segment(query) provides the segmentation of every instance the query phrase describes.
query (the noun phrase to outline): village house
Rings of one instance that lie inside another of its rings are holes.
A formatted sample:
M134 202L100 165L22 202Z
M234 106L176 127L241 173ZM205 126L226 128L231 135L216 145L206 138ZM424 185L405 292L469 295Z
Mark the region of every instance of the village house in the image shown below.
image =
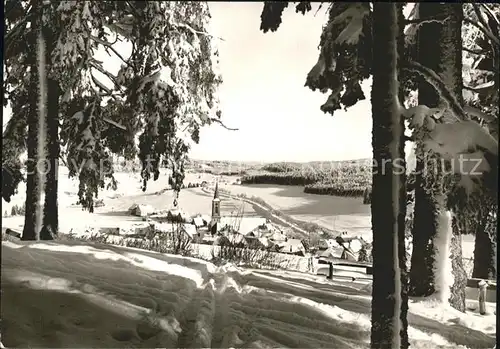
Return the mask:
M207 225L201 216L197 216L193 218L193 223L197 229L199 229Z
M177 239L186 240L194 243L198 243L202 241L204 237L204 232L201 230L197 230L195 224L183 223L155 223L155 231L165 234L167 239L175 240Z
M192 223L192 218L187 213L182 210L178 209L173 209L168 211L167 216L167 220L171 222L186 223Z
M129 215L131 215L139 217L144 217L150 215L154 213L154 209L152 206L148 205L140 204L136 204L134 203L128 210Z
M292 254L296 255L305 256L306 251L305 247L300 239L292 239L290 238L283 242L279 244L278 243L280 253Z

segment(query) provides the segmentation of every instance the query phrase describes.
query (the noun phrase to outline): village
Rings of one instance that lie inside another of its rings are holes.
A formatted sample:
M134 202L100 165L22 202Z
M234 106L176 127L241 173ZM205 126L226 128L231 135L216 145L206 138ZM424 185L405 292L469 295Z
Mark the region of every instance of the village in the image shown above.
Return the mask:
M121 235L132 235L136 237L146 236L151 237L160 234L173 243L177 241L182 241L184 245L192 244L222 246L228 246L236 248L266 251L316 259L316 264L324 264L328 265L346 262L355 263L360 262L371 268L370 262L371 256L371 244L359 236L351 236L344 232L333 238L320 239L316 244L312 245L307 237L300 239L296 237L291 228L278 225L265 218L256 216L245 216L243 204L235 211L225 215L221 215L221 199L218 179L216 180L213 191L213 197L211 207L211 215L199 213L192 215L179 208L158 212L146 204L133 204L128 211L130 215L141 217L143 221L130 230L115 231ZM209 184L203 181L202 185L205 189Z

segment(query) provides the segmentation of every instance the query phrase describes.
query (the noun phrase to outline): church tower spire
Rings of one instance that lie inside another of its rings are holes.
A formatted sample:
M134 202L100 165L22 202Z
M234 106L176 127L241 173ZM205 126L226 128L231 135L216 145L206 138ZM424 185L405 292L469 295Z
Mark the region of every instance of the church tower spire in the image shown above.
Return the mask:
M215 234L217 231L217 223L219 223L221 218L220 211L220 202L218 184L218 179L217 179L214 191L214 197L212 201L212 215L211 220L212 234Z
M217 179L214 192L214 198L213 198L214 200L219 199L219 194L218 183L218 179Z

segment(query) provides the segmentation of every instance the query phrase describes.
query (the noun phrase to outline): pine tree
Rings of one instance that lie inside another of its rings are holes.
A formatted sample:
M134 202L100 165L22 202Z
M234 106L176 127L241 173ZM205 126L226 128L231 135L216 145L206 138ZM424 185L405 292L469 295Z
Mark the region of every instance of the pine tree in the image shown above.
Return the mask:
M201 2L175 2L133 1L129 2L97 1L73 2L44 2L42 24L51 55L46 57L49 107L47 156L51 163L57 163L61 145L65 148L66 162L70 168L70 177L79 177L79 200L83 208L92 212L99 189L106 186L117 187L113 175L112 152L131 158L136 154L135 135L142 131L139 155L143 164L144 186L152 173L158 179L160 157L172 166L176 191L180 190L184 176L184 163L192 141L199 142L199 129L214 122L221 123L216 91L221 80L216 70L217 55L212 36L208 33L209 15L207 3ZM33 53L34 27L25 25L29 20L37 17L31 2L8 2L10 10L7 23L6 52L7 87L9 91L27 90L23 74L29 65L27 52ZM57 232L57 184L56 172L48 172L45 199L44 236L48 237ZM117 77L110 73L94 57L99 48L107 50L122 60L123 64ZM124 57L112 46L118 40L130 42L134 48L130 57ZM12 93L8 97L14 111L22 108L20 99L11 98ZM95 70L107 76L111 83L105 83L95 76ZM33 192L35 186L34 177L28 177L29 192ZM35 128L30 127L29 143L35 139ZM28 146L29 157L36 157L35 151ZM55 131L61 125L60 136ZM33 121L26 112L26 119ZM37 234L29 234L29 240Z
M51 63L51 57L52 53L56 47L56 33L49 23L43 23L41 30L45 47L45 52L44 62L46 63L45 70L49 72L45 77L46 89L46 102L45 149L45 160L48 166L45 176L44 187L45 198L43 212L43 219L40 234L40 239L45 240L51 240L58 234L58 187L57 183L59 155L60 151L59 138L59 105L62 92L57 78L50 73Z
M375 3L373 7L373 45L379 50L373 57L372 113L373 123L373 153L374 165L372 197L373 266L372 317L371 348L405 348L409 347L407 331L407 314L408 306L405 239L406 192L405 181L405 171L397 171L395 165L399 160L404 159L404 121L401 110L398 66L400 50L399 42L403 27L400 13L401 7L394 3Z
M413 250L410 274L410 288L414 296L428 296L437 291L446 292L441 287L452 287L452 285L436 285L437 261L435 257L440 249L448 249L435 241L438 234L446 234L447 227L441 226L442 215L446 215L448 189L444 185L443 163L439 155L425 150L417 136L417 160L415 194L413 237ZM461 4L418 4L419 19L436 18L435 22L427 23L418 29L418 62L427 68L431 69L440 77L456 96L461 97L462 84L461 25L463 17ZM454 293L450 299L453 306L461 311L465 310L465 283L466 279L462 264L461 241L460 231L455 229L452 239L453 272L456 285L453 287ZM446 108L439 92L430 84L423 79L418 86L418 103L433 108ZM454 116L449 110L442 116L449 122L454 122Z
M478 65L467 66L468 56L465 61L464 88L465 105L462 109L460 98L462 94L459 71L455 69L457 77L454 84L443 82L439 76L425 73L426 77L445 99L448 103L448 108L455 120L444 118L444 122L436 122L421 114L415 124L424 125L428 131L418 132L425 148L435 153L446 162L454 161L453 168L457 180L448 178L448 204L456 214L453 223L455 242L454 265L461 276L455 275L455 291L458 291L456 283L459 279L462 285L454 298L457 307L463 309L463 289L465 285L465 277L460 270L458 235L461 232L473 232L478 230L478 226L487 223L476 220L484 211L496 209L489 203L497 201L498 163L498 106L491 103L498 100L498 86L494 79L496 69L492 65L498 49L498 31L493 29L499 22L488 8L489 5L469 4L465 6L465 25L461 35L465 37L463 50L469 55L479 56L479 62L483 63L483 68L490 69L491 73L475 69ZM476 249L492 257L493 252L487 253L486 250L494 248L491 242L496 241L496 232L492 231L491 238L477 239L476 243L482 242L486 245ZM467 159L480 160L480 167L475 168L464 166L464 170L457 161L461 156ZM460 24L456 23L451 43L457 53L460 48L456 45L461 39L456 35ZM414 273L414 280L422 279L423 273ZM450 93L445 86L453 86L452 94L457 97L450 98ZM443 72L450 71L451 64L447 64ZM437 32L432 32L434 43L443 42L434 40ZM427 255L431 255L434 250L430 248ZM485 266L485 273L488 274L489 266ZM451 25L451 21L447 21L443 26ZM490 24L486 23L485 18L489 18ZM460 62L456 58L455 67ZM432 284L427 289L432 291ZM475 13L476 18L470 16ZM483 16L483 21L478 17ZM419 67L421 74L423 69ZM427 59L431 56L426 54ZM441 114L443 109L438 110Z
M28 110L26 114L28 131L27 136L27 151L28 155L27 170L26 201L25 221L22 236L22 240L39 240L40 224L39 218L42 210L41 204L40 189L41 184L40 180L40 166L38 166L39 152L40 130L39 111L40 105L39 94L34 92L40 90L40 82L41 76L37 53L39 46L41 19L42 3L33 5L34 15L31 16L30 23L32 29L29 37L31 46L26 53L26 62L29 66L30 73L28 86Z
M398 57L402 52L402 18L401 5L389 4L377 4L378 12L378 26L376 30L369 3L332 3L329 8L329 20L322 33L320 45L320 55L318 61L307 76L306 85L312 89L330 93L326 102L321 106L321 110L332 114L343 107L347 108L366 98L361 88L361 80L368 78L373 72L378 74L376 80L380 87L372 90L374 158L387 165L382 159L404 159L404 125L400 106L403 88L399 86L400 75ZM406 258L404 241L406 197L404 173L393 176L392 167L383 174L379 167L374 173L374 183L372 195L372 228L374 232L373 250L374 278L372 309L372 348L393 347L408 347L407 322ZM288 3L280 2L266 2L262 15L261 29L265 32L269 30L276 31L281 21L281 13ZM395 200L381 188L392 188ZM387 222L393 222L391 232L387 234ZM387 277L387 270L392 270L394 274L392 279ZM376 46L372 41L372 29L374 36L378 35ZM395 246L391 253L387 253L387 246ZM376 52L371 60L373 47L378 47Z
M500 58L499 30L500 6L496 4L464 4L465 21L462 30L465 67L464 82L464 97L466 106L481 116L487 115L491 117L485 120L472 116L478 122L486 126L491 135L498 139L499 91L500 84L498 67ZM496 198L489 195L483 195L479 192L473 194L472 203L463 203L465 232L475 234L474 263L472 277L479 278L489 278L496 277L496 256L497 226L496 222L498 206ZM498 173L493 173L490 178L492 192L497 193ZM496 169L498 165L494 164L492 168Z

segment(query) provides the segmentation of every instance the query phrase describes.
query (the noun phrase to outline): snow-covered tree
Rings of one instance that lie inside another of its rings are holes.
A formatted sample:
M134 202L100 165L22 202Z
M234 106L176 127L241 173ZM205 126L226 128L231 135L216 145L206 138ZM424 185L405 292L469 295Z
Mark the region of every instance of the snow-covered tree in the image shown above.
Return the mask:
M41 25L50 54L45 60L48 84L48 98L51 103L48 120L47 155L50 161L56 161L61 145L65 148L71 177L77 177L80 184L79 199L84 209L93 210L93 203L98 194L98 190L108 184L114 187L112 152L131 157L136 154L135 135L140 132L139 156L143 164L142 176L145 184L152 174L158 179L160 158L168 161L172 169L174 188L179 191L184 175L184 163L191 141L198 142L200 128L213 122L220 122L216 89L221 80L217 70L217 54L208 26L210 16L206 2L106 1L62 2L43 2ZM6 23L6 81L4 87L13 110L21 109L20 102L8 97L16 90L29 91L27 78L23 76L29 66L29 54L34 54L35 27L29 22L36 19L35 2L25 1L20 5L12 4L11 18ZM122 66L117 76L106 70L96 58L96 52L103 49L122 60ZM116 42L126 42L134 47L129 57L123 55L114 47ZM47 180L46 192L57 193L57 181ZM46 213L49 199L57 203L57 196L46 194ZM61 126L60 141L54 130ZM37 133L32 132L27 140L32 141ZM29 158L37 155L28 151ZM37 234L29 234L32 239Z
M404 158L404 120L401 110L399 72L400 56L402 52L401 39L404 25L401 5L394 3L373 3L373 44L378 50L373 55L373 82L371 94L373 126L372 130L373 138L372 142L374 163L378 165L373 174L371 211L372 211L373 249L373 276L371 348L405 348L409 346L407 331L407 316L408 304L405 239L406 185L405 171L395 171L394 164Z
M450 255L454 261L453 278L451 283L455 282L452 304L458 309L464 310L465 283L466 279L461 260L461 239L458 231L453 235L442 237L437 235L451 233L451 220L443 218L447 216L448 190L444 186L445 177L443 163L440 156L425 147L420 134L425 131L418 128L414 131L417 158L416 171L414 219L412 237L413 249L410 276L410 289L413 296L428 296L436 292L445 294L444 299L448 301L451 285L437 284L438 280L443 283L449 279L441 277L447 269ZM462 82L461 27L463 17L461 4L416 4L418 19L422 21L433 19L431 22L420 25L416 32L412 34L417 36L416 60L426 68L431 70L451 89L453 94L461 97ZM446 108L446 101L441 98L441 94L425 79L420 78L418 85L418 103L426 108ZM444 111L443 119L455 121L457 117L450 111ZM450 253L450 246L440 246L439 243L448 244L453 242L453 253ZM440 226L447 223L450 227Z
M324 92L331 92L321 110L332 114L343 106L347 108L366 98L359 83L373 72L372 106L373 112L373 155L380 167L374 171L372 201L373 258L374 268L372 310L372 348L408 348L407 323L407 311L408 307L405 240L405 220L406 202L405 171L394 173L392 163L404 158L404 126L401 107L402 97L401 76L398 67L403 50L403 25L402 5L375 3L371 12L370 3L331 3L329 9L329 19L323 31L320 44L320 57L307 76L306 85ZM281 13L288 3L280 2L265 2L261 26L262 31L276 30L281 22ZM299 3L296 10L302 12L311 8Z
M443 79L447 87L453 87L453 94L458 102L462 94L457 77L454 83L446 83L454 65L450 62L444 63L443 58L455 55L458 64L458 23L454 30L455 34L449 39L434 40L439 30L425 29L434 26L448 27L452 23L444 12L441 17L447 19L442 25L435 22L420 29L420 33L430 30L424 38L429 38L425 48L424 59L430 60L432 53L449 51L454 47L450 55L441 54L441 70L437 61L434 62L433 72L442 72L435 79L429 73L427 77L447 101L451 116L442 118L438 123L427 116L436 112L442 113L444 108L433 110L420 108L417 125L425 125L426 131L421 133L426 154L434 153L451 164L451 172L455 172L458 181L451 181L452 185L448 187L448 204L454 209L456 224L452 226L464 232L480 232L481 236L476 240L476 249L491 259L484 268L486 275L491 268L493 249L491 232L483 238L485 222L481 222L478 218L488 219L487 211L496 212L495 205L490 204L497 201L498 165L498 145L497 141L498 127L498 105L491 102L498 100L498 88L493 88L495 71L492 59L488 60L487 55L490 51L490 57L499 57L494 52L498 47L498 26L498 21L489 9L487 5L464 5L466 15L462 29L464 40L464 87L463 94L466 104L451 106L455 103L450 98L450 92L443 89ZM416 293L421 295L433 288L432 278L422 276L433 274L432 261L425 266L424 259L414 260L426 256L430 261L434 249L430 248L426 254L422 249L413 254L412 268L414 268L412 281L422 286ZM437 230L422 226L427 221L435 226L434 220L414 222L422 227L418 235L423 239L422 245L428 245L425 236ZM420 199L420 207L431 215L435 212L433 203ZM479 60L487 70L475 69L479 64L470 64L470 55L480 55ZM455 305L463 310L465 304L455 296ZM464 275L459 278L455 276L455 287L458 279L462 280L463 286L454 290L462 290L465 285ZM434 4L434 10L442 12L447 6ZM460 265L458 258L460 251L454 252L455 267ZM460 72L457 68L455 76L459 76ZM477 246L482 241L486 246ZM460 268L455 268L455 273L460 272ZM440 48L431 46L438 43ZM460 159L465 159L465 163L460 163ZM429 9L430 4L426 4L425 8ZM437 105L435 101L428 105ZM421 9L424 5L416 5ZM491 22L486 23L485 17ZM429 17L435 18L428 12Z
M418 6L414 6L413 17L405 23L412 24L406 32L404 53L400 66L406 68L398 72L400 85L400 100L412 98L419 82L427 83L427 97L422 96L421 101L427 100L431 107L426 105L414 106L405 112L415 128L414 137L420 145L420 152L431 162L442 158L458 172L459 166L455 163L459 155L480 156L484 161L484 174L478 177L456 173L457 177L445 175L429 176L425 182L417 181L416 186L420 187L427 204L422 199L423 208L414 213L415 221L425 221L427 217L419 215L427 208L432 219L426 221L432 225L428 231L435 231L438 226L448 228L440 230L446 238L435 246L445 246L439 253L455 269L454 291L450 301L462 310L465 285L462 268L459 224L461 206L453 199L448 200L448 195L457 194L466 189L469 194L485 192L489 195L497 195L495 171L497 144L491 136L485 136L485 129L480 125L490 119L485 110L463 105L461 86L461 67L460 26L463 21L454 14L452 8L448 8L450 16L443 11L425 17L418 17ZM329 7L330 18L323 31L318 61L308 74L306 86L330 95L321 110L331 113L343 107L347 108L365 97L359 83L376 71L371 55L379 50L372 42L372 11L369 3L332 3ZM436 277L450 271L444 268L446 263L441 263L435 273L433 258L429 258L435 250L425 248L417 252L423 251L420 259L422 267L430 270L420 279L426 294L431 294ZM428 33L438 28L445 40L435 40L435 35L429 36L439 48L426 58L433 60L432 69L420 63L418 52L420 34L425 26ZM275 31L281 22L281 14L289 2L266 2L262 15L261 29ZM437 216L435 190L443 191L439 205L443 214ZM295 11L304 13L311 8L307 2L300 2ZM475 86L485 97L494 100L486 91L484 86ZM486 123L491 134L495 133L498 124ZM454 63L450 68L439 64L439 60ZM442 79L444 75L455 80L450 85ZM452 259L448 258L450 243L448 239L452 241ZM446 116L438 122L434 116L435 113ZM455 213L455 218L445 212L452 207ZM494 17L485 14L487 7L482 14L491 21ZM469 195L464 197L471 205L473 201ZM455 46L450 45L450 39L454 41ZM426 241L425 236L420 236L422 241Z
M37 158L39 126L38 110L39 104L37 91L39 90L39 73L40 67L37 57L37 38L41 34L40 17L42 2L31 4L25 2L5 1L5 26L4 85L4 106L10 101L12 111L14 115L10 121L3 135L5 147L3 153L7 153L9 157L2 159L8 163L2 163L6 168L15 167L21 169L19 156L25 148L28 152L27 173L27 193L25 223L23 239L33 239L38 236L37 218L41 212L40 200L39 179L36 174L36 162L32 160ZM15 134L10 130L17 130L19 134ZM26 139L18 138L26 135Z
M471 117L484 126L494 138L498 140L498 118L499 114L498 103L500 85L498 68L500 59L499 29L500 5L496 4L464 4L465 20L462 29L464 56L464 97L467 109L472 107L481 116L487 116L484 120L479 117ZM463 204L465 231L475 234L474 262L473 277L482 278L496 277L496 252L497 230L496 220L498 207L496 197L490 198L488 194L484 195L480 192L475 193L470 199L474 203L469 205ZM497 194L498 173L493 172L489 177L491 191ZM493 156L492 168L497 170L498 164L494 162L497 157Z

